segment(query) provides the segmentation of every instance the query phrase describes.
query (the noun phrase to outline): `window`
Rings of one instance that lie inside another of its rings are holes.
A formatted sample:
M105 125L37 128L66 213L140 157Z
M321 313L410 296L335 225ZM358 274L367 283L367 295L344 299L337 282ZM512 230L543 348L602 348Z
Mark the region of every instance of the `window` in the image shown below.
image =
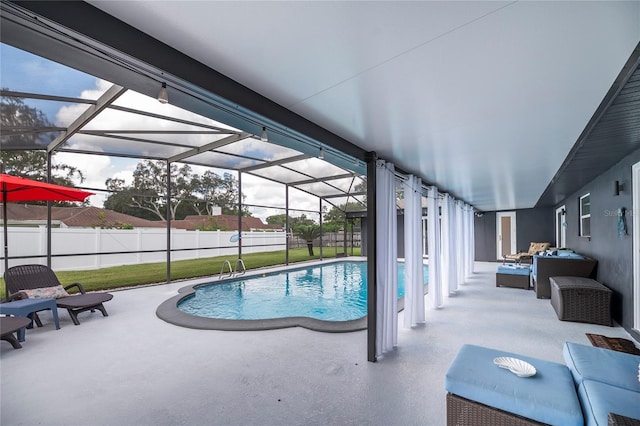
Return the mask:
M589 193L580 197L580 236L585 237L590 237L590 195Z

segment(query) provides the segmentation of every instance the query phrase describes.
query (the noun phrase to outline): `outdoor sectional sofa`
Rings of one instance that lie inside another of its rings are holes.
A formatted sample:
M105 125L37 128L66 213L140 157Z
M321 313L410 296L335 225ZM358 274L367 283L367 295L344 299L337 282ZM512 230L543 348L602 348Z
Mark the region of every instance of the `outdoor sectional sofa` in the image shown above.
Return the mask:
M597 260L586 257L568 250L557 250L554 255L535 255L533 258L530 277L532 286L536 293L536 298L550 298L551 294L550 277L563 276L569 276L590 278L594 278L596 272Z
M638 375L640 356L589 346L566 342L562 350L566 365L473 345L463 345L446 374L447 425L491 425L495 424L512 425L560 425L565 426L640 425L640 383ZM536 372L532 377L521 377L495 364L497 357L513 357L535 366Z
M567 342L564 346L563 351L564 360L570 370L574 380L586 425L606 425L610 412L622 418L626 417L626 422L620 424L631 424L640 425L640 356L611 350ZM636 419L634 423L627 419ZM610 420L608 424L617 424Z

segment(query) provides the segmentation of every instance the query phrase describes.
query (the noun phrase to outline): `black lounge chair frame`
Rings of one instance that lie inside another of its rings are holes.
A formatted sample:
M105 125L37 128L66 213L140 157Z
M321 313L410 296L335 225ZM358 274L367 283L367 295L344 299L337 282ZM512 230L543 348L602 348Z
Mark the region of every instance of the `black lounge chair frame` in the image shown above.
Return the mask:
M12 345L14 349L18 349L22 347L18 339L13 334L22 328L26 327L30 324L31 320L25 317L7 316L0 318L0 340L4 340L8 342Z
M61 285L54 272L48 267L44 265L34 264L29 265L20 265L9 268L4 274L8 298L10 300L18 299L26 296L23 290L60 286ZM106 317L108 314L103 304L112 299L113 295L106 293L87 293L79 282L64 286L67 291L76 287L80 294L74 294L67 297L56 298L56 305L60 308L66 309L75 325L80 325L77 315L82 312L99 310Z

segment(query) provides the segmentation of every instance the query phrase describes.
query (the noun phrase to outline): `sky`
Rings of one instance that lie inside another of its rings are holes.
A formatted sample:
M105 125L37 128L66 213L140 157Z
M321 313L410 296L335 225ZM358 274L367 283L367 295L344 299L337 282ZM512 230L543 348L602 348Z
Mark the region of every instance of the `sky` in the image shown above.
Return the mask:
M0 87L14 91L88 99L96 99L110 87L111 83L4 44L0 43ZM83 172L85 179L79 186L89 188L104 189L107 178L120 178L130 185L133 173L139 160L99 155L90 155L59 152L54 157L54 161L74 166ZM285 185L243 173L242 178L242 190L247 204L284 207ZM138 109L179 118L230 128L230 127L167 104L161 104L155 99L128 90L114 104L133 106ZM155 119L108 110L99 115L91 125L96 129L157 129L159 125L170 131L173 125L164 120L161 124ZM25 100L28 105L41 110L54 125L64 127L69 125L87 108L87 104L53 102L49 101ZM304 192L289 188L290 209L318 211L319 199ZM68 142L78 149L89 145L94 149L99 142L93 136L75 135ZM270 215L283 214L284 210L265 208L251 208L252 214L264 220ZM242 147L243 151L254 153L265 150L258 139L248 139ZM270 144L272 153L262 158L287 156L286 149ZM99 193L89 198L91 205L102 207L107 194ZM128 152L130 142L123 142L118 149L122 152ZM317 216L308 212L291 212L292 217L303 213L317 220ZM223 169L212 169L219 174L230 171L237 179L237 172ZM194 172L203 173L207 168L192 165ZM310 161L304 167L308 169L319 166ZM198 138L207 137L202 135L188 136ZM177 130L182 127L175 124Z

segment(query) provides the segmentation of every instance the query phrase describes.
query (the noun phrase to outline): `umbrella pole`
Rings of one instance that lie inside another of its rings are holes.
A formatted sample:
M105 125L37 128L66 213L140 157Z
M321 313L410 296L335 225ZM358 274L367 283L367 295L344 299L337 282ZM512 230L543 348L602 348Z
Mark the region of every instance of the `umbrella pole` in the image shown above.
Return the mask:
M7 207L7 198L6 183L2 183L3 203L3 224L4 230L3 234L4 238L4 270L3 277L6 272L8 268L9 263L8 258L8 230Z

